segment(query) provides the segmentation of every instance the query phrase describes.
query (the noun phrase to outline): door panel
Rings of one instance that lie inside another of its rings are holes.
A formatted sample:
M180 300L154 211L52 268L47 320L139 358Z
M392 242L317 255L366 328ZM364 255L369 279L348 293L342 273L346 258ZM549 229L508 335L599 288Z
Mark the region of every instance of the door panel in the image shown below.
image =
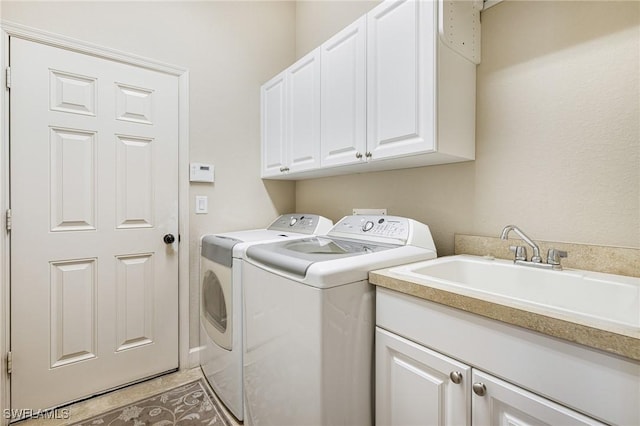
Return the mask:
M165 245L162 238L165 233L177 234L178 208L178 84L177 77L11 37L10 63L12 68L11 109L11 207L14 218L11 239L11 347L14 361L11 385L12 408L45 408L55 406L178 367L177 313L178 265L177 244Z
M116 300L117 306L117 334L116 341L118 346L116 352L152 343L154 339L153 307L154 293L154 260L153 253L129 256L117 256Z
M97 357L96 343L97 339L96 324L96 314L97 310L96 301L97 285L96 272L96 259L86 259L73 261L51 262L51 293L50 300L51 322L50 332L51 344L51 367L53 368Z
M51 231L96 230L96 181L97 177L96 162L97 147L96 142L96 133L91 131L81 131L66 129L50 128L50 189Z
M77 75L60 71L50 70L51 110L94 116L96 115L96 92L97 88L96 79L91 77Z
M117 135L116 146L117 163L116 176L116 204L117 216L116 225L118 229L131 228L150 228L154 226L153 216L154 212L153 198L154 190L154 170L153 149L155 144L153 139L127 136Z

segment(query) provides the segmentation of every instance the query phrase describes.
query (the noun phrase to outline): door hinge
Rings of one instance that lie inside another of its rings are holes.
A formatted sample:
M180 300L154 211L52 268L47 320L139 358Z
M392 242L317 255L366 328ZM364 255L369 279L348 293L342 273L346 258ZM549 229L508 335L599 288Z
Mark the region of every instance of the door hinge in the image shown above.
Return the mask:
M12 213L11 209L7 209L6 212L6 223L5 221L6 231L9 232L10 232L12 228Z
M11 374L12 372L12 352L10 351L8 352L7 353L6 364L7 370L7 374Z
M9 67L6 68L5 78L6 84L6 88L10 89L11 87L11 68Z

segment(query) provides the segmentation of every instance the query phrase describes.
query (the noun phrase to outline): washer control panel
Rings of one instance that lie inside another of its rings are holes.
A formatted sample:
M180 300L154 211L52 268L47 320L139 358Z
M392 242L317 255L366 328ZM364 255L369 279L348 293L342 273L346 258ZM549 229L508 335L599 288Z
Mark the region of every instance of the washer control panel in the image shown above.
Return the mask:
M330 227L330 221L327 219L321 216L313 214L285 214L277 218L267 229L285 232L293 232L305 234L324 234L329 229L321 229L326 227L328 222Z
M339 223L335 225L330 234L337 232L343 234L351 234L354 236L363 237L367 236L376 237L389 238L406 241L409 237L409 233L410 223L409 219L403 217L389 216L354 215L343 218Z

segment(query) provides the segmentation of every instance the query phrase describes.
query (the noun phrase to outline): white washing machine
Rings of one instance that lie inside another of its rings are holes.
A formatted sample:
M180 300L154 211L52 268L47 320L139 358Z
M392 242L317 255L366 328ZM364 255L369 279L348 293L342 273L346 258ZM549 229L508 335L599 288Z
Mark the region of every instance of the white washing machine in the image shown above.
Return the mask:
M213 235L206 235L201 238L200 289L201 300L200 307L200 364L203 372L212 388L227 407L239 420L243 420L242 335L242 257L248 246L271 241L300 239L318 234L323 236L331 227L333 222L321 216L309 214L289 214L280 216L268 228L225 233Z
M391 216L347 216L335 225L326 237L314 237L291 241L284 241L248 247L243 265L245 329L244 379L245 387L245 425L371 425L373 420L373 365L375 316L374 312L375 292L368 280L368 271L437 257L429 227L410 219Z

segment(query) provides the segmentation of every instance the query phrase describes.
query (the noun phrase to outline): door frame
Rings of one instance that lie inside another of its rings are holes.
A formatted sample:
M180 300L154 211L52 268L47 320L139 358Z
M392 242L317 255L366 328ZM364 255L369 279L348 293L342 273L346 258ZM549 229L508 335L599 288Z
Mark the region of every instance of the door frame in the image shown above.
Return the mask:
M4 414L6 409L10 409L10 377L7 373L6 355L10 347L10 239L6 229L6 212L10 205L9 117L9 91L6 84L6 70L9 63L9 38L14 37L147 69L178 77L179 86L178 178L178 225L180 240L178 262L178 287L179 333L178 341L179 359L179 369L188 369L198 365L197 349L190 350L189 339L189 179L189 70L184 68L72 38L11 22L0 20L1 35L0 46L0 71L1 76L0 99L0 265L0 325L0 397L0 425L9 424Z

